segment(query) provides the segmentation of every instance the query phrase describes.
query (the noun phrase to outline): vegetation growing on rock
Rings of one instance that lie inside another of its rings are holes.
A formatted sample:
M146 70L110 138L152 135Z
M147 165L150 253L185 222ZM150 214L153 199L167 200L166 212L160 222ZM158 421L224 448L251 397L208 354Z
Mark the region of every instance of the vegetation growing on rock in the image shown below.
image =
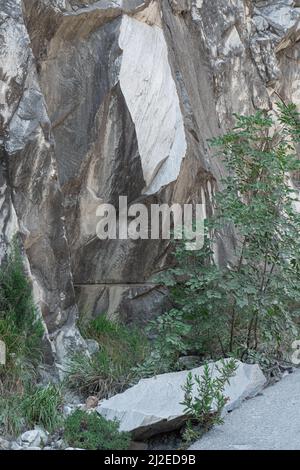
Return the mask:
M214 214L207 222L203 248L194 252L186 250L184 245L179 243L175 250L176 265L163 277L163 281L170 289L173 308L148 325L153 339L151 343L138 329L111 322L103 314L89 323L81 323L82 335L98 342L101 349L90 357L86 355L75 355L71 360L67 381L69 387L86 395L95 394L101 398L110 396L123 390L138 378L182 368L179 358L189 354L202 358L203 362L208 358L233 357L251 361L253 357L263 365L274 358L283 358L299 331L300 279L300 215L296 208L298 198L291 182L300 169L296 146L300 140L300 118L294 105L279 104L277 120L266 112L258 112L252 116L236 116L236 125L231 131L211 141L211 146L219 149L218 154L226 168L226 176L222 181L222 188L214 197ZM39 424L49 431L53 431L63 424L61 391L55 385L40 388L35 370L41 359L43 328L32 299L31 286L25 274L21 256L15 244L10 256L0 271L0 336L7 346L7 362L0 370L0 426L5 433L15 434L26 428ZM118 432L118 422L108 422L94 413L89 414L78 410L69 417L64 424L66 440L73 446L94 449L123 449L128 447L129 436ZM203 378L195 378L198 389L198 397L192 397L193 378L189 377L185 389L186 394L184 404L192 419L205 429L220 421L220 414L227 398L222 395L224 384L234 373L234 361L220 371L220 378L215 381L210 377L206 367ZM224 264L217 261L215 247L219 238L230 240L231 254ZM187 441L194 437L194 429L189 425L186 431ZM216 402L217 410L212 409Z

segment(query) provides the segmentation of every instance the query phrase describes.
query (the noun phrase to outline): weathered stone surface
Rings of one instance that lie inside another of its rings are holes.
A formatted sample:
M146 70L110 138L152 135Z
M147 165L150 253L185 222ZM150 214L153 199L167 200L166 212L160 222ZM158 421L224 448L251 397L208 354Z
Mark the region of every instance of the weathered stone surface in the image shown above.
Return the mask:
M92 409L97 407L99 401L97 397L93 396L91 396L87 398L85 405L87 410Z
M131 431L134 437L141 440L164 431L170 431L181 427L187 418L183 412L184 407L180 404L184 399L184 392L182 387L185 383L188 371L179 372L160 375L149 379L143 379L138 384L124 392L102 402L97 409L98 413L111 420L117 418L120 422L120 430ZM265 384L266 380L259 366L239 363L236 374L230 381L230 385L226 385L224 395L229 398L225 408L228 412L238 407L243 400L254 396L261 391ZM194 374L202 376L203 366L190 371ZM215 365L210 365L214 377L218 374Z
M11 445L10 450L18 451L19 450L23 450L22 446L21 446L15 442L14 441Z
M40 447L36 446L33 446L29 447L23 447L22 450L34 451L38 451L42 450Z
M86 343L83 339L75 325L71 326L67 325L61 329L58 333L55 338L55 355L61 378L63 378L69 366L69 358L76 352L85 354L89 356L88 349Z
M84 450L86 449L78 448L68 447L63 450L69 451L73 451Z
M184 129L184 125L177 92L168 59L168 50L162 28L158 3L152 3L152 8L157 10L154 14L156 18L149 24L145 12L141 21L140 16L136 19L128 16L123 17L120 31L119 44L123 52L120 73L120 85L135 126L145 182L144 193L150 194L159 191L161 187L177 179L182 161L185 156L187 147Z
M9 450L10 448L10 442L7 440L1 437L0 438L0 450Z
M160 286L144 284L145 285L131 284L126 285L122 284L104 284L100 285L77 285L75 289L78 294L78 310L87 312L86 316L92 319L95 314L97 316L104 313L112 320L116 319L118 312L121 312L123 322L143 326L147 325L148 321L167 311L171 308L171 304L167 296L167 291L164 287Z
M129 204L140 202L147 204L202 202L205 206L205 215L211 213L211 197L220 181L223 171L221 163L211 157L206 140L231 127L233 113L251 113L258 109L272 110L279 96L300 105L299 32L299 1L197 0L23 0L21 9L21 0L0 0L0 261L4 257L11 238L17 232L21 234L29 274L33 281L35 296L45 322L47 354L50 361L64 362L70 345L85 348L74 327L78 311L76 304L91 317L108 312L111 319L119 315L128 323L146 324L148 320L168 309L168 300L159 286L149 286L155 274L170 263L170 243L163 240L99 240L96 236L96 209L101 202L117 204L119 195L127 195ZM216 248L216 259L221 262L226 260L231 237L225 237Z
M100 347L99 343L97 341L90 339L89 339L85 341L86 343L87 349L90 354L91 355L95 354L99 351Z
M47 444L48 440L48 434L44 431L41 429L33 429L35 430L30 430L23 433L19 438L17 442L21 447L26 448L40 448L40 446L43 446Z
M57 170L54 152L54 142L44 97L39 86L35 62L30 45L30 40L24 22L20 0L0 1L0 33L1 43L0 66L1 94L0 167L0 260L4 257L10 241L15 234L19 234L23 242L28 274L32 279L35 298L40 308L40 312L45 322L47 346L46 350L47 358L50 362L55 355L55 340L51 337L64 325L74 324L77 312L70 268L70 261L63 219L62 195L58 181Z

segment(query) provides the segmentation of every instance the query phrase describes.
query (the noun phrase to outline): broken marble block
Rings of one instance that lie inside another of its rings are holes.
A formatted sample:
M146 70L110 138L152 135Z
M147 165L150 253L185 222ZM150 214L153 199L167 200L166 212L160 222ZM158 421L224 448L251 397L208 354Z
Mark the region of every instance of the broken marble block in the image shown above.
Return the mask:
M120 430L132 432L134 439L142 440L157 434L178 429L183 425L187 418L184 412L184 407L180 404L184 399L183 387L190 372L194 375L203 376L203 366L190 370L164 374L147 379L142 379L134 386L122 393L102 402L97 408L97 412L109 420L117 419L120 423ZM237 361L238 365L235 375L225 387L224 394L228 399L225 410L230 411L239 406L244 399L253 397L261 391L265 385L266 379L259 366L246 364ZM218 376L217 366L220 362L210 364L211 371L213 376Z

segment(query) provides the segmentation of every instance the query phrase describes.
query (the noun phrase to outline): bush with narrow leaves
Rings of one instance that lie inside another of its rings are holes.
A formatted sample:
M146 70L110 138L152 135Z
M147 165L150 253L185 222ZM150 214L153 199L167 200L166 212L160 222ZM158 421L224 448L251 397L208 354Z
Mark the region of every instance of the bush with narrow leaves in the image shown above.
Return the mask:
M222 412L228 400L224 393L225 386L230 383L230 379L236 374L237 364L234 358L226 361L221 361L221 364L209 365L207 362L204 366L202 376L196 375L193 376L191 372L189 373L185 384L183 388L185 394L183 403L181 403L184 407L184 413L189 417L184 435L185 442L189 443L193 440L197 439L202 433L206 432L213 426L217 424L223 424ZM214 367L218 373L213 374Z

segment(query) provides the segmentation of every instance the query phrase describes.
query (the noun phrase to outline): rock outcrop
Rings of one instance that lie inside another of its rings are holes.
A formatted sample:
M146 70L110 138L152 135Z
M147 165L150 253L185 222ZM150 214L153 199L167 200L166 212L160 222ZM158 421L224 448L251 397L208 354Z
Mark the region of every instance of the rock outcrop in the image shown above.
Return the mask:
M0 175L0 259L4 257L11 238L17 233L21 235L28 262L28 272L33 282L34 293L47 328L47 356L50 361L55 353L56 335L75 323L77 310L71 273L69 251L64 222L64 212L62 194L58 178L53 136L45 100L39 84L35 58L32 53L30 39L24 22L21 1L0 1L1 81L0 135L1 142ZM64 359L56 355L56 361L60 362Z
M152 378L140 380L138 384L122 393L102 402L97 409L98 413L110 420L117 419L120 423L120 430L132 432L134 438L140 440L146 439L156 434L176 430L183 426L187 418L182 403L184 399L184 392L183 387L186 381L189 371L178 372L159 375ZM229 399L225 407L225 411L231 411L239 406L244 399L253 397L262 390L267 381L258 365L243 364L239 362L236 373L224 390L224 396ZM211 363L210 368L213 379L218 376L217 364ZM203 373L203 366L190 371L194 375L202 377Z
M210 154L206 141L231 126L233 113L251 113L257 109L272 109L279 98L300 104L299 33L300 3L292 0L214 0L22 0L0 0L0 258L4 257L13 233L20 232L36 297L47 328L49 356L57 355L57 361L62 362L68 348L85 348L75 328L78 307L93 316L106 311L112 317L118 313L127 322L144 323L167 307L166 293L153 283L153 275L168 263L168 240L99 240L96 236L96 209L102 201L117 205L119 195L126 195L129 203L175 203L202 202L210 214L210 200L222 174L222 167ZM221 240L216 255L220 259L225 257L226 243Z

